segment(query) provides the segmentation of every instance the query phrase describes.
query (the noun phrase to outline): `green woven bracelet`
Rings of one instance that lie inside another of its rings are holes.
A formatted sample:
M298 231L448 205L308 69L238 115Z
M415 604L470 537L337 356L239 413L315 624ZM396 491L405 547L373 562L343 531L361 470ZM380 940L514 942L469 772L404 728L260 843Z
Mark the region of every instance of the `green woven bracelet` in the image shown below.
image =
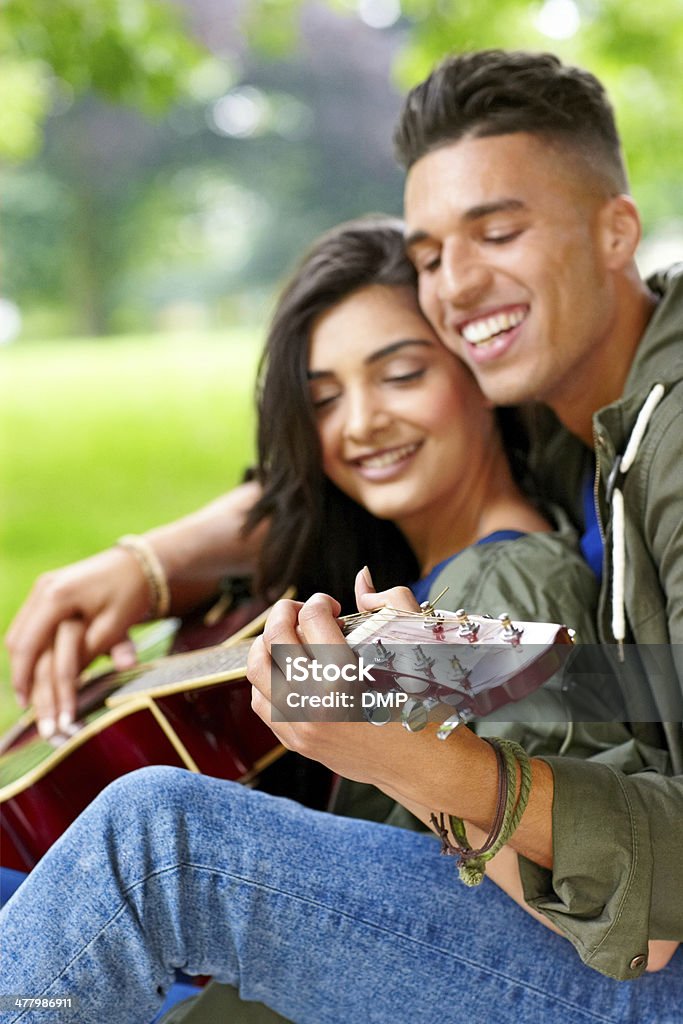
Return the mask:
M449 840L442 813L439 820L432 814L431 819L442 840L442 852L457 856L459 877L467 886L475 886L481 883L484 877L487 862L493 858L510 839L518 826L529 800L532 777L531 762L525 750L516 742L499 738L491 738L486 740L496 750L499 769L499 802L502 794L504 798L504 806L497 808L493 831L479 850L475 850L469 845L463 820L453 815L448 816L455 843ZM517 765L519 765L521 778L519 793L517 795Z

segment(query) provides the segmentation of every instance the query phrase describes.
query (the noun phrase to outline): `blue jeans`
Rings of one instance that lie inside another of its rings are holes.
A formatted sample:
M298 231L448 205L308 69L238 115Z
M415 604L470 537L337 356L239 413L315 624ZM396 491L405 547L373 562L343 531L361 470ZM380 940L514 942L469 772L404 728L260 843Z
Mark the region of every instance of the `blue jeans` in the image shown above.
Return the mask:
M230 783L171 768L154 767L129 774L107 788L43 859L2 912L2 993L72 997L79 1008L72 1014L55 1017L44 1011L12 1011L1 1019L36 1024L57 1020L79 1024L145 1024L155 1016L178 968L189 974L208 974L239 987L242 998L264 1002L297 1024L433 1024L440 1021L473 1024L672 1024L680 1021L683 1003L683 959L679 951L665 970L628 984L612 981L583 966L567 941L543 928L488 881L473 891L460 885L451 859L440 856L436 838L367 822L334 817Z

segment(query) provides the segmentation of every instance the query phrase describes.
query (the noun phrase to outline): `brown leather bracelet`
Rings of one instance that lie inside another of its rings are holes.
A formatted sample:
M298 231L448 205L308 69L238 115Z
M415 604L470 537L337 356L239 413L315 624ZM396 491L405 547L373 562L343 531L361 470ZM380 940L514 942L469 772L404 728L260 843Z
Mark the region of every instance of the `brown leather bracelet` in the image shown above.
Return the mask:
M485 740L492 746L496 754L498 774L498 782L496 806L492 826L484 843L479 849L475 849L467 844L463 825L460 840L457 834L453 831L453 840L450 838L444 812L440 812L438 819L431 813L430 820L441 840L442 847L441 852L446 855L457 856L462 863L487 853L495 844L500 834L503 823L508 798L509 784L508 775L502 750L496 740ZM451 824L455 821L461 821L451 816Z

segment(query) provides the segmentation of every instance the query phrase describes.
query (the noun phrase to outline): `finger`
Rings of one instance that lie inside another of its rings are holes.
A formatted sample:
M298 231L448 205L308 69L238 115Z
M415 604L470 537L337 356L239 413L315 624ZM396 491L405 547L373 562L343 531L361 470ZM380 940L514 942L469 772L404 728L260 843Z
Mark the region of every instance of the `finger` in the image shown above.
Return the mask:
M362 600L366 595L376 593L375 588L369 568L365 565L357 574L355 579L354 588L355 598L359 612L366 609L360 604Z
M335 599L325 594L319 593L313 595L303 606L299 612L298 619L298 624L306 644L346 644L337 619L341 611L341 606Z
M127 627L122 626L116 610L108 608L93 618L86 631L83 646L83 653L88 662L99 655L111 651L115 646L128 640Z
M39 733L45 739L49 739L56 731L56 704L53 686L53 674L52 667L53 651L49 649L42 653L36 662L32 695Z
M247 677L252 683L252 709L279 737L279 731L289 718L286 701L289 688L282 673L266 649L260 636L253 644L248 656ZM273 696L274 689L277 694L277 702Z
M25 705L31 695L36 665L43 652L51 647L59 622L73 614L74 610L71 605L51 583L49 577L44 577L36 584L27 600L17 614L6 636L5 641L9 652L12 683L19 701Z
M259 636L253 642L248 654L246 670L246 674L253 687L266 701L270 702L272 661L270 652L266 645L263 636Z
M275 603L267 618L262 635L264 644L269 651L273 644L298 644L300 639L297 630L299 613L303 606L302 602L287 600L282 600Z
M124 671L133 667L138 663L137 654L135 646L132 639L128 638L113 646L109 652L114 666L117 671Z
M288 749L294 749L294 734L292 728L288 723L282 721L272 722L272 708L269 701L256 689L252 687L252 696L251 703L252 709L258 716L272 731L280 743Z
M79 619L71 619L61 623L57 630L53 651L52 667L53 683L53 690L55 698L55 718L59 732L67 732L75 720L76 714L76 699L77 681L81 666L82 646L86 628L85 623Z
M373 611L385 607L408 612L420 612L420 607L410 589L406 587L397 587L378 593L365 593L359 600L358 606L360 611Z

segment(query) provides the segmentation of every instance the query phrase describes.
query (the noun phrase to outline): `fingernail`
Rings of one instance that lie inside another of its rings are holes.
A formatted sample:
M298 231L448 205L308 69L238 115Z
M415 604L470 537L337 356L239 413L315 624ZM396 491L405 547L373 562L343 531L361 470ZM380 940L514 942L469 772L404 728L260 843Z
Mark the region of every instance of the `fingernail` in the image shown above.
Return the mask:
M374 588L374 584L371 573L368 566L366 564L361 571L363 577L365 581L369 586Z
M61 711L58 717L58 724L59 732L64 733L68 732L73 722L73 717L69 711Z
M55 734L55 720L51 717L44 717L39 720L38 725L38 729L39 733L43 739L49 739Z

